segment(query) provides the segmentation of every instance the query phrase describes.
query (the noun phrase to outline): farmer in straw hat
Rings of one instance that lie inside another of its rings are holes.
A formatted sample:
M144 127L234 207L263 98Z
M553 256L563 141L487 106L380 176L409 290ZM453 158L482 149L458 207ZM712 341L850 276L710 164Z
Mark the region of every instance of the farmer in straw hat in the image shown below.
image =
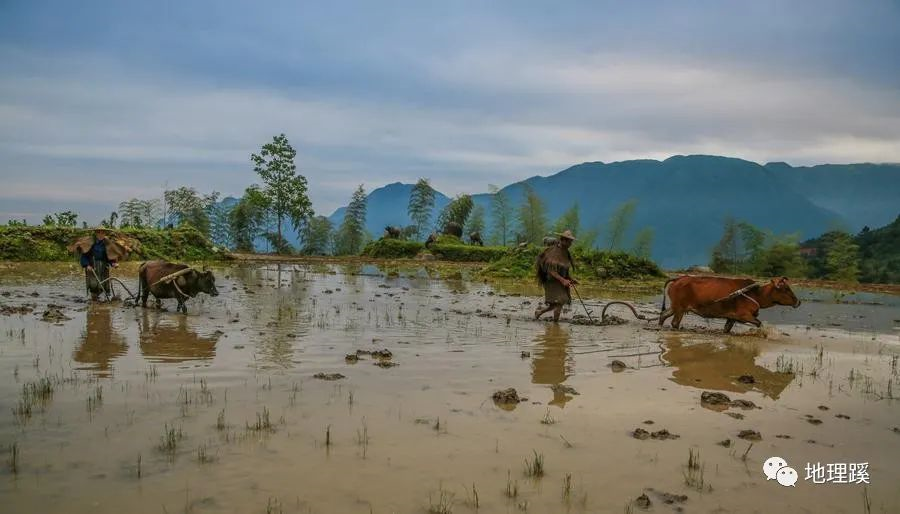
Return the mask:
M576 271L569 249L575 238L570 230L566 230L562 233L557 234L558 240L556 244L547 248L538 255L536 262L536 273L538 281L544 289L546 306L535 309L535 320L547 312L553 310L553 320L558 321L564 304L571 304L570 286L578 283L569 273Z
M80 263L85 272L86 287L90 293L92 300L97 301L101 292L109 295L111 292L108 280L109 276L109 266L116 267L118 262L110 256L110 252L108 247L111 243L107 238L107 230L101 226L94 230L93 240L82 243L76 243L76 247L80 255ZM86 243L91 244L86 249Z

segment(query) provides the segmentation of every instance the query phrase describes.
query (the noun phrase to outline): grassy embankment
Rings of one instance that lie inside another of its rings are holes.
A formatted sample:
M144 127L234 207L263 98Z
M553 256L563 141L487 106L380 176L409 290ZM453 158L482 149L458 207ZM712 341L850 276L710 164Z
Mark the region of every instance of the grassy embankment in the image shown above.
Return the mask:
M133 250L130 260L162 259L180 261L193 261L220 260L228 257L228 253L215 249L211 242L195 229L187 226L168 230L150 229L116 229L112 231L114 239L124 239ZM91 229L49 226L6 227L0 225L0 260L15 261L65 261L74 259L74 255L66 248L76 240L92 233Z

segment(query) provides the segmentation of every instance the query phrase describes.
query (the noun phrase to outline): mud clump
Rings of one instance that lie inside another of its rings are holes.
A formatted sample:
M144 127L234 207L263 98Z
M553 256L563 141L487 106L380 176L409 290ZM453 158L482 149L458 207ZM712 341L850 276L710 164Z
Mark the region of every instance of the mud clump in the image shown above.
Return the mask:
M552 384L551 389L554 393L561 394L578 395L580 394L573 387L562 384Z
M0 314L7 315L24 315L33 312L35 306L27 304L19 306L4 305L0 306Z
M730 448L732 445L732 440L730 439L726 439L715 443L718 445L726 448Z
M522 397L519 396L515 388L506 388L508 389L495 391L492 396L493 401L498 404L505 405L514 405L528 400L528 398Z
M531 357L531 353L527 351L522 351L520 355L520 356L522 359L526 359Z
M634 505L641 509L645 510L649 509L652 503L649 497L644 493L634 500Z
M368 355L374 358L381 359L391 359L393 355L388 349L383 349L381 350L376 350L372 351L368 350L356 350L357 357L365 355Z
M646 430L642 428L636 428L631 434L633 438L640 440L645 440L650 437L650 433Z
M663 429L658 431L650 433L650 437L653 439L660 440L667 440L672 439L672 440L680 438L680 436L676 434L670 433L667 429Z
M613 360L608 366L610 367L612 371L617 373L627 369L627 365L623 362L619 360Z
M735 419L740 420L744 419L745 416L743 414L734 412L728 412L725 414Z
M701 395L701 404L716 406L724 406L727 408L731 403L731 399L725 394L716 392L704 391Z
M394 367L399 365L398 363L388 360L379 360L373 363L376 366L383 368L389 368Z
M836 414L836 417L840 419L844 419L849 420L850 418L850 416L843 414Z
M745 440L754 441L762 441L762 436L758 431L754 430L741 430L737 437Z
M686 502L689 498L685 495L681 495L669 493L661 491L657 491L651 488L647 488L646 490L654 493L661 502L668 505L679 504Z
M359 357L355 353L353 354L349 354L345 355L345 362L349 364L354 364L358 362L359 361Z
M55 323L70 320L71 318L67 317L62 311L60 306L53 305L49 305L47 309L43 313L41 317L43 321L51 323Z
M740 408L744 410L758 409L759 407L755 405L752 401L740 399L736 399L731 402L729 406Z
M754 377L751 375L742 375L737 378L738 382L745 384L753 384L756 382Z
M326 373L320 372L313 375L313 378L329 381L333 381L342 379L347 378L340 373Z

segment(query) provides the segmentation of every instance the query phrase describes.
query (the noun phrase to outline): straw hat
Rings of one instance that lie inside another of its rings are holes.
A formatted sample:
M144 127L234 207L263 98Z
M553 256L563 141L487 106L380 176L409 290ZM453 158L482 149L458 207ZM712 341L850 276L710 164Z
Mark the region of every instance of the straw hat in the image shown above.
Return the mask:
M568 239L573 241L576 240L576 239L571 230L565 230L565 231L561 233L557 233L556 235L560 238Z

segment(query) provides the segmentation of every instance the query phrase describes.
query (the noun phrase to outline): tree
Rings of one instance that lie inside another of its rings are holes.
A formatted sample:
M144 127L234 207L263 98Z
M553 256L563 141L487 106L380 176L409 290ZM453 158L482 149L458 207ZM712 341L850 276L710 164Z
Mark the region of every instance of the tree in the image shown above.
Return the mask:
M524 188L524 200L519 209L518 218L524 240L533 244L540 244L547 232L546 209L543 202L531 186L525 183Z
M345 212L345 216L336 236L335 247L335 253L341 255L356 255L361 251L366 239L365 223L366 219L367 201L367 197L364 189L361 184L355 191Z
M299 231L303 225L313 213L307 190L307 181L305 177L296 173L296 167L294 163L296 152L290 144L284 133L274 137L272 142L263 145L260 154L251 154L251 160L254 165L254 170L261 178L265 187L261 190L267 198L277 225L278 240L284 240L282 226L285 219L290 220L295 231Z
M117 226L118 218L118 214L115 210L110 213L109 219L108 217L109 226L113 228Z
M826 278L837 281L856 283L859 275L859 247L853 240L852 236L845 232L841 231L835 232L831 242L826 249L825 265L827 273Z
M630 200L621 204L613 213L608 223L607 234L607 242L609 250L615 250L621 247L624 242L625 236L631 224L637 204L637 200Z
M653 227L645 227L637 233L634 239L632 254L638 257L649 259L651 258L654 233Z
M507 246L512 226L514 214L512 208L505 194L495 185L488 185L491 196L491 216L493 224L493 229L491 237L492 242Z
M164 197L170 213L176 219L178 224L189 224L205 235L210 235L210 208L218 201L219 193L215 191L207 195L201 196L194 188L183 186L177 189L164 192ZM153 221L147 220L149 225L153 225Z
M246 188L242 197L228 215L228 220L230 231L230 238L236 249L244 251L254 251L254 240L262 235L269 222L269 200L256 185Z
M231 232L229 220L230 210L226 206L219 202L212 202L205 210L206 216L209 222L209 229L208 234L211 241L217 245L229 248L232 244Z
M430 221L432 211L434 207L435 191L431 186L428 179L424 178L420 178L411 190L408 205L408 213L416 229L415 235L416 239L422 239Z
M732 217L727 217L724 222L723 235L713 249L710 266L715 272L727 272L736 273L739 266L741 264L739 252L740 248L740 237L737 223Z
M482 235L484 234L485 226L484 215L485 211L482 206L476 204L473 208L465 228L465 233L470 234L474 232L477 232Z
M776 237L770 235L764 248L752 259L753 267L752 272L756 275L770 277L777 276L800 277L805 276L807 271L807 263L801 254L797 235L791 235Z
M327 217L321 216L316 216L311 218L304 228L303 233L303 245L301 252L307 255L328 255L331 251L333 235L333 226L331 222Z
M47 226L72 227L77 226L77 221L78 215L72 211L69 210L46 215L42 220L42 223Z
M577 203L576 203L561 215L559 219L555 222L552 230L556 233L560 233L570 229L574 234L580 238L580 226L579 207Z
M462 194L454 198L443 210L437 220L437 229L439 233L447 224L453 222L458 224L462 227L464 227L474 206L471 196L467 194Z

